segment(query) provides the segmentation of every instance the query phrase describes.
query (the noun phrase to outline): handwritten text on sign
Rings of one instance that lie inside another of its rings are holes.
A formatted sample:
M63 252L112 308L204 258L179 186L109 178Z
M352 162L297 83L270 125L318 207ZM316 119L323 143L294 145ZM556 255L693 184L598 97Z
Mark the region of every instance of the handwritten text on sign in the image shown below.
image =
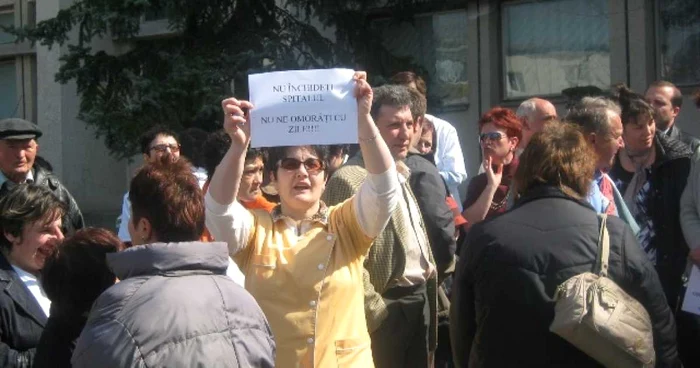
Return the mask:
M326 69L322 70L289 71L255 74L249 75L249 85L250 99L255 107L250 113L251 123L251 147L289 146L315 144L336 144L357 143L357 104L353 94L354 87L353 70L345 69Z

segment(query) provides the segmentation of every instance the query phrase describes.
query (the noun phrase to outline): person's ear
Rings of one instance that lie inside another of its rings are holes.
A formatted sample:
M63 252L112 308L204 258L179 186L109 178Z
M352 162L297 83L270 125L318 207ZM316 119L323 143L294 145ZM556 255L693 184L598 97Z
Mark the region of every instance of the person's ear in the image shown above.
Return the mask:
M671 111L672 111L674 117L676 117L680 112L680 107L676 106L674 106Z
M510 140L512 146L511 147L511 151L513 151L518 147L519 141L520 141L518 137L511 137Z
M414 132L414 133L419 135L421 134L424 121L424 117L422 116L420 116L415 119L415 120L413 128Z
M13 245L14 245L21 242L21 238L20 236L16 236L6 231L4 231L4 235L7 240Z
M147 243L153 239L153 232L152 225L148 219L144 217L141 217L134 226L135 234L140 242Z

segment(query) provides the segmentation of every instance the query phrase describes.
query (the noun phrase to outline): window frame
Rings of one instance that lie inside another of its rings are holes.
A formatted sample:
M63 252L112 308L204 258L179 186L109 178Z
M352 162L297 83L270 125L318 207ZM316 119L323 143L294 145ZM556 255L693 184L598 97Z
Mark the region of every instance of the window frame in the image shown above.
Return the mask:
M5 63L10 63L14 62L15 66L16 80L16 96L18 103L15 116L36 122L38 113L36 108L37 92L37 79L36 72L37 68L36 49L28 40L23 42L16 42L0 44L0 62ZM18 27L36 23L36 0L0 0L0 8L7 12L11 12L15 14L15 26Z
M498 27L497 31L498 37L498 50L500 58L499 67L500 84L498 88L500 89L501 101L506 105L517 104L534 97L546 99L553 102L562 102L566 101L566 97L561 92L555 93L525 95L509 97L507 93L508 89L506 83L508 79L506 64L506 55L507 35L504 31L505 22L504 21L505 7L511 5L517 5L531 3L539 3L544 2L541 0L500 0L498 6ZM611 81L608 86L612 84L613 76L613 57L612 52L613 44L611 35L613 18L611 12L610 6L608 3L609 20L608 18L609 34L609 43L610 53L609 57ZM605 91L605 87L597 87Z
M700 77L697 81L688 83L677 83L672 81L663 75L663 58L664 60L662 49L662 25L660 13L661 11L661 0L655 0L653 3L654 41L655 71L655 79L660 80L666 80L677 86L683 93L694 90L695 88L700 87Z
M467 21L470 22L467 4L463 2L452 0L439 1L441 2L431 1L427 1L419 6L414 16L415 18L422 17L431 17L437 14L451 13L456 12L464 12L467 16ZM447 105L439 104L431 105L431 112L439 114L441 113L467 111L470 107L472 103L471 92L468 92L466 97L467 101L462 103L455 103ZM373 22L384 20L392 20L392 15L391 8L379 6L369 11L368 17L365 18L368 26L372 26ZM470 48L476 48L476 45L469 45L468 26L463 30L467 44L467 50L465 56L467 63L467 78L466 80L469 85L469 89L477 88L477 76L470 76L468 72L469 67L468 65ZM436 76L429 76L432 78Z

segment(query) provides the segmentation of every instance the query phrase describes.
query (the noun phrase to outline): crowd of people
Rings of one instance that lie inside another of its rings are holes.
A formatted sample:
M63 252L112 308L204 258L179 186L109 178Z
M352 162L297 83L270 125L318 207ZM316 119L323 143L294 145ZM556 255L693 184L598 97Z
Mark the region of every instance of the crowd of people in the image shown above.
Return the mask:
M480 116L477 133L483 159L480 172L468 181L456 128L450 123L427 113L426 82L413 72L396 73L386 85L371 87L364 72L354 73L358 143L353 145L250 148L250 102L232 97L222 100L223 129L208 133L193 128L180 133L155 125L139 141L144 163L131 180L115 230L86 227L76 201L37 153L41 130L31 122L16 118L0 120L0 307L0 367L179 367L202 366L249 367L598 367L601 361L551 329L563 284L572 277L604 267L604 274L645 309L652 338L653 359L635 366L700 367L700 317L681 310L690 267L700 263L700 141L674 124L684 101L678 88L667 81L654 82L642 96L623 85L613 86L611 95L581 97L561 117L550 100L529 98L514 111L497 105Z

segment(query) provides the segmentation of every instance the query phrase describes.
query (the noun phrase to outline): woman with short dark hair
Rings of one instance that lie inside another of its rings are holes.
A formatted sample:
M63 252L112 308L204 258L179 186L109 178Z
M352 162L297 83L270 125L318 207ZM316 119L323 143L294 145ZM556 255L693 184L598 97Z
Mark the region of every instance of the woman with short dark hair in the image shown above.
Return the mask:
M68 238L47 258L45 266L41 272L42 282L46 294L51 301L51 313L36 350L34 368L45 367L71 367L70 360L76 341L86 322L88 314L94 302L101 293L116 282L116 277L106 264L106 255L123 250L123 243L112 233L103 229L85 228Z
M547 125L542 132L535 134L521 156L521 163L516 173L514 190L518 196L513 209L503 214L473 226L466 237L456 272L452 298L450 331L456 367L600 367L597 362L557 335L549 331L555 312L555 295L560 284L574 276L595 270L601 221L586 199L596 164L595 155L578 127L565 123ZM645 307L651 318L657 367L679 367L674 321L656 273L640 248L629 226L617 217L611 215L606 219L610 245L608 277Z
M373 367L371 344L365 317L363 280L364 260L375 238L385 227L398 201L398 177L392 156L370 115L373 93L364 73L358 72L354 76L359 120L347 123L357 124L359 140L368 174L357 195L335 206L327 206L321 199L327 179L328 151L326 147L311 145L279 147L269 150L268 166L272 181L280 197L280 204L270 213L259 210L248 211L238 200L239 183L244 169L246 149L251 139L247 110L254 108L251 103L231 98L222 101L225 119L224 128L231 137L232 144L216 170L206 197L207 226L216 239L226 241L232 254L246 275L246 287L256 298L265 312L274 331L278 349L277 367Z
M132 181L129 193L133 213L128 227L133 246L122 252L107 255L107 263L121 281L104 292L96 301L74 351L72 362L75 367L210 366L239 367L272 367L274 363L275 347L271 331L263 314L253 297L226 275L229 259L226 243L198 241L204 229L204 204L202 192L188 162L182 158L176 161L165 158L142 167Z
M39 282L40 274L48 257L63 238L62 225L62 218L66 210L65 206L47 187L23 184L10 189L6 195L0 199L0 290L5 291L0 293L0 367L31 367L34 360L36 346L45 327L51 303Z

